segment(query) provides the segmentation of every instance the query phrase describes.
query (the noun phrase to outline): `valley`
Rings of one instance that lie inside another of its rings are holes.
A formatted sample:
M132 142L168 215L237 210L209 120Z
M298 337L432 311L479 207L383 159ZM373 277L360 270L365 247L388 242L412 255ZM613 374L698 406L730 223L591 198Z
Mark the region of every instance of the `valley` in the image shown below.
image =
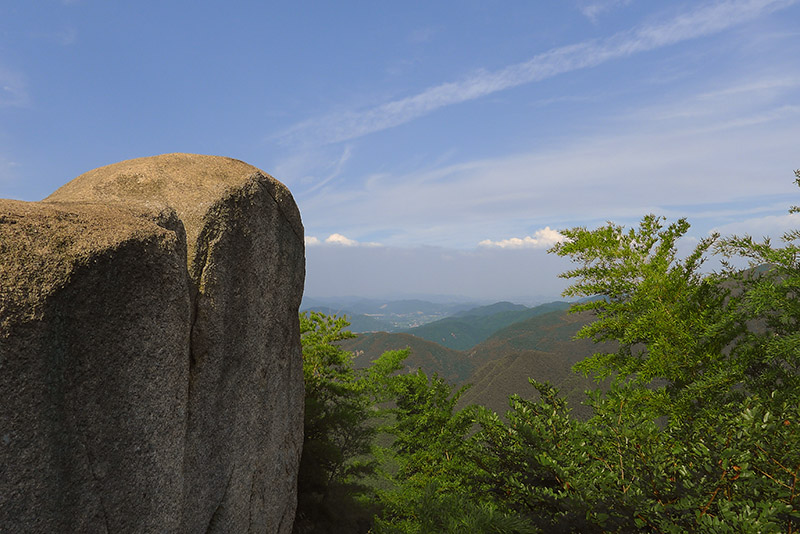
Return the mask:
M570 314L568 302L551 302L532 307L504 302L464 309L457 304L449 308L424 301L400 301L382 304L395 317L428 318L447 313L444 317L404 330L363 332L362 328L382 324L365 314L345 314L351 323L351 331L358 333L358 337L342 341L340 346L354 354L356 367L365 367L386 351L410 348L410 353L405 362L406 370L410 372L420 368L429 375L435 374L458 386L471 384L459 404L481 404L500 414L506 411L510 394L534 395L536 391L528 384L528 378L549 382L558 388L578 417L588 417L590 410L581 404L585 399L584 391L594 386L594 381L572 372L573 365L603 348L588 340L574 340L574 335L590 320L586 314ZM332 307L313 307L317 311L335 315ZM357 309L368 312L370 307L362 303Z

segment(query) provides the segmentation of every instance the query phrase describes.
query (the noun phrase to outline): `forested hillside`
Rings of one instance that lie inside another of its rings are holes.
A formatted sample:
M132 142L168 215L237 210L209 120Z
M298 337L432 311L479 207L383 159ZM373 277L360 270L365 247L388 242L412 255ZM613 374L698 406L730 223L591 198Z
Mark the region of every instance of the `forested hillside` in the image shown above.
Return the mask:
M577 415L587 417L591 415L591 408L582 404L587 401L586 391L596 387L596 381L573 372L573 366L596 352L610 349L589 340L573 338L579 330L592 320L589 314L571 314L561 311L545 314L513 325L499 331L467 353L475 368L465 382L471 386L464 394L458 406L480 404L502 415L508 408L509 396L516 393L526 396L536 394L528 384L529 377L541 382L548 382L557 387Z
M502 302L490 306L482 307L466 311L453 316L407 330L409 334L438 343L443 346L456 350L468 350L484 341L496 332L510 325L524 321L529 318L559 310L565 310L569 308L569 304L565 302L556 302L540 305L533 308Z
M436 343L422 339L407 333L397 333L375 332L377 333L361 334L354 338L343 340L340 344L341 348L352 353L354 357L354 363L357 368L365 368L387 351L408 349L409 355L404 361L404 367L407 371L422 369L429 374L436 374L452 383L461 383L469 377L472 367L469 361L464 353L444 347Z
M528 391L528 377L549 382L558 387L578 413L584 416L588 415L589 409L581 405L586 399L585 391L594 387L594 381L576 374L571 367L600 349L596 344L588 340L573 339L579 330L591 320L587 314L570 314L566 311L547 311L553 308L567 308L567 303L554 303L522 311L534 316L496 331L481 343L465 351L453 350L406 333L379 333L361 334L354 338L342 341L340 347L355 354L355 367L366 367L385 351L410 349L404 364L407 369L421 369L429 375L435 374L458 386L470 384L459 405L470 403L481 404L499 412L507 409L509 395L522 391Z
M566 318L569 304L565 302L554 302L530 308L509 303L501 303L472 309L400 333L384 332L367 332L342 342L343 349L356 352L356 366L364 366L387 350L395 350L408 347L412 349L406 365L413 368L421 367L428 373L447 374L448 378L461 384L479 367L490 360L502 357L507 352L501 346L504 339L519 338L520 332L529 331L526 344L523 340L522 345L508 348L538 349L543 340L539 340L550 321L566 321L571 324L575 322ZM568 327L557 331L550 330L549 341L568 341L577 333L577 328ZM516 329L509 330L507 334L502 332L511 325L517 325ZM329 309L314 310L330 315ZM344 317L350 322L350 316Z

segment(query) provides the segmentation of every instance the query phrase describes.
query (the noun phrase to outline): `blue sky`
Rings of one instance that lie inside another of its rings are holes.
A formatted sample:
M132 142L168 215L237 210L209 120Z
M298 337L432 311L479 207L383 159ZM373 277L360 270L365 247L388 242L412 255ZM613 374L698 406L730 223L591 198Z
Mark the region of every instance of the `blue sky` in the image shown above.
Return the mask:
M799 203L792 172L800 163L800 2L789 0L630 0L359 2L169 1L112 2L103 0L0 1L0 197L35 201L86 170L121 160L170 152L228 155L260 167L290 187L303 215L307 239L307 295L405 296L431 294L524 301L557 296L564 284L555 277L569 265L545 253L562 228L613 221L631 225L647 212L690 218L694 240L716 230L776 236L800 222L785 214L787 206Z

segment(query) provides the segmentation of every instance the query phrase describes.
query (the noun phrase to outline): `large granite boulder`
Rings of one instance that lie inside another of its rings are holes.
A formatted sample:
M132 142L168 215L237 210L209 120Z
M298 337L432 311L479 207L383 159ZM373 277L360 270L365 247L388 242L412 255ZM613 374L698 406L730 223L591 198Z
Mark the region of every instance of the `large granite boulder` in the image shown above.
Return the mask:
M303 390L298 315L304 277L303 231L296 205L287 189L267 174L238 160L207 156L172 154L128 161L93 170L68 183L41 203L0 203L0 277L13 281L0 287L0 373L3 401L0 434L0 531L39 531L290 532L294 515L297 471L302 443Z

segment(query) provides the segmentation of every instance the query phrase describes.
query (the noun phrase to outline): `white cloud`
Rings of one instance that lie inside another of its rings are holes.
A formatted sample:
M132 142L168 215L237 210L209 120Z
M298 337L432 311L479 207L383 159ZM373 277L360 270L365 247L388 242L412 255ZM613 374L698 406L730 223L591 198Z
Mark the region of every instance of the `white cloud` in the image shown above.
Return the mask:
M601 64L610 60L628 56L719 32L764 14L790 6L799 0L730 0L709 3L660 23L646 25L600 40L587 41L549 50L525 62L512 65L498 71L484 71L460 81L444 83L427 89L416 95L386 103L370 109L335 114L298 123L280 136L285 140L306 143L332 143L344 141L397 126L423 116L443 107L476 99L499 91L542 80L564 73Z
M325 241L325 243L330 244L340 245L347 246L354 246L359 245L357 241L350 239L338 233L334 233L329 236Z
M497 242L512 235L521 240L533 228L602 224L605 220L634 225L644 213L657 213L673 219L688 217L699 237L713 226L748 218L783 214L797 192L792 183L792 170L798 167L796 139L800 138L800 70L795 62L758 57L756 64L746 54L734 70L688 83L654 98L608 101L610 112L597 117L589 114L579 127L565 127L545 143L518 143L519 151L480 159L463 150L438 160L434 152L423 162L387 162L354 175L369 148L357 149L347 169L349 179L315 191L293 189L307 225L317 236L335 230L347 236L380 235L384 246L435 245L465 249L488 237ZM317 176L321 176L340 159L341 145L314 148L330 156ZM791 38L782 44L788 57L796 55L797 46ZM442 146L442 155L451 147Z
M305 236L305 245L308 246L326 245L350 247L355 247L359 246L366 247L376 247L381 246L380 243L370 242L360 242L349 238L339 233L331 234L323 241L314 236Z
M533 236L527 236L523 238L518 238L514 237L497 241L487 239L480 242L479 246L489 247L510 248L549 248L555 244L564 241L565 237L548 226L536 231Z

